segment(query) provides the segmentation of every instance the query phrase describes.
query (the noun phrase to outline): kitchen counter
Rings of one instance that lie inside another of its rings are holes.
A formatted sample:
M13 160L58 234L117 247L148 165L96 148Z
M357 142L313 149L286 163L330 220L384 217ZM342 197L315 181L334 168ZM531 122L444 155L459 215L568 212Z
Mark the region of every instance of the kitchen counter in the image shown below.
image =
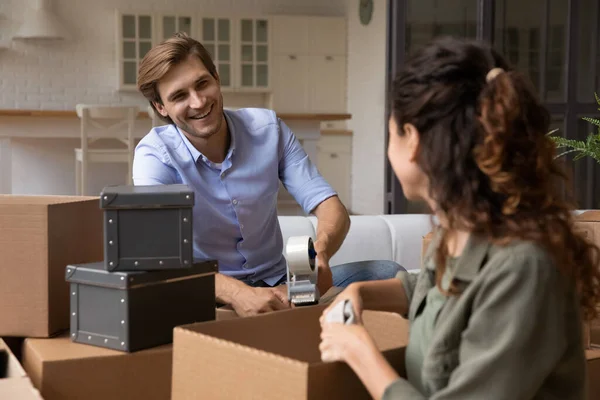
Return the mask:
M76 118L77 116L75 111L67 110L31 110L9 109L0 109L0 117L6 116L9 117L49 117L54 118L58 117L67 118L71 117ZM351 114L339 114L325 113L321 114L317 113L276 113L283 120L291 119L296 120L308 120L329 121L346 120L351 118ZM146 111L140 111L138 118L143 119L150 119Z
M73 156L71 151L60 153L60 158L50 161L51 156L47 156L43 146L65 147L74 148L79 146L80 130L80 121L74 110L42 110L0 109L0 193L13 194L13 181L23 185L17 176L27 175L26 188L20 187L19 192L27 194L37 186L47 185L58 188L61 194L75 193L74 185L60 181L47 179L73 172L70 168L59 171L57 165L73 165L70 160ZM321 130L321 122L347 120L351 118L351 114L285 113L276 114L290 127L315 165L318 163L317 144L321 135L348 135L350 131L340 130ZM152 127L152 120L146 110L140 110L134 129L134 138L140 139L148 133ZM35 169L28 167L32 160L39 165ZM13 149L17 151L19 157L13 156ZM106 182L106 184L118 184L121 182ZM96 165L92 168L102 168ZM57 149L54 154L59 154Z

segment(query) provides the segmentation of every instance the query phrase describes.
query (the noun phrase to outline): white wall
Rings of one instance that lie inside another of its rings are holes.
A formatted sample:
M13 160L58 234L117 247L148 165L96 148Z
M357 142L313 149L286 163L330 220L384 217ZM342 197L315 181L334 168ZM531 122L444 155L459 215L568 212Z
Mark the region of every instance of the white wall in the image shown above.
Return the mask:
M10 41L12 35L17 31L28 7L34 4L35 0L1 0L0 5L0 40L11 42L8 50L0 50L0 108L35 109L72 109L77 102L103 103L132 101L145 104L140 95L116 92L117 73L115 55L115 8L127 11L178 12L204 12L208 15L227 15L304 14L338 16L345 16L346 6L345 0L161 0L56 0L52 2L55 13L64 23L71 36L69 40L63 42L41 41L35 42Z
M369 25L363 26L360 22L358 12L358 1L350 1L348 5L348 112L353 116L348 122L348 128L353 131L352 194L352 211L359 214L381 214L384 210L385 116L386 50L387 0L374 0L373 16Z
M11 41L12 34L16 33L23 19L26 9L34 4L35 0L0 0L0 41L7 41L10 48L0 51L0 109L73 110L76 103L127 103L147 105L140 94L115 91L117 81L115 29L116 19L114 10L152 12L204 12L208 15L253 15L286 14L344 16L346 12L346 0L117 0L52 0L53 10L70 34L70 39L63 41ZM19 139L12 141L12 167L13 193L42 194L74 194L74 162L64 162L70 158L77 140L49 140ZM115 180L125 178L126 167L119 164L101 168L93 167L89 189L91 193L97 193L104 185L123 183ZM230 100L228 106L243 106L243 101L236 95L225 95ZM50 169L57 179L42 179ZM52 129L51 118L46 129Z

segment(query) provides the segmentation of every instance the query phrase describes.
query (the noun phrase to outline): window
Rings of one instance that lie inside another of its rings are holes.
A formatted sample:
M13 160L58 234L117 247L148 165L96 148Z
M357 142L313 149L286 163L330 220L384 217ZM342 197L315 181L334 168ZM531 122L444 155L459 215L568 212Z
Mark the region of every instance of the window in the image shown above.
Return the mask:
M408 52L440 34L472 37L472 25L478 26L477 38L493 39L492 44L520 71L528 75L546 106L553 116L551 128L558 128L561 135L574 139L584 139L591 128L581 117L598 115L594 92L600 93L600 0L453 0L449 1L431 0L400 0L389 3L388 67L392 73L401 65ZM574 186L579 209L600 208L600 166L592 159L573 160L568 155L564 161L573 174ZM386 162L385 209L387 213L419 212L423 210L406 201L388 163Z

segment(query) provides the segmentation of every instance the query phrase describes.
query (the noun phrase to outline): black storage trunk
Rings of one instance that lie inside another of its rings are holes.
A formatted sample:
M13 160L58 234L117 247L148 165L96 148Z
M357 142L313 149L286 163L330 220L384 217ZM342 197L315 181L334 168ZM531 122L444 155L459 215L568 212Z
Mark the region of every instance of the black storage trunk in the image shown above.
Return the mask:
M143 271L190 267L193 255L193 239L192 210L194 203L194 194L187 185L177 184L175 185L123 186L105 187L101 194L100 205L104 210L104 259L106 271Z
M102 262L66 266L66 279L70 284L70 333L72 341L130 352L172 342L173 328L180 325L215 319L215 274L218 269L217 261L204 261L194 260L193 264L186 269L144 272L109 272L104 270Z

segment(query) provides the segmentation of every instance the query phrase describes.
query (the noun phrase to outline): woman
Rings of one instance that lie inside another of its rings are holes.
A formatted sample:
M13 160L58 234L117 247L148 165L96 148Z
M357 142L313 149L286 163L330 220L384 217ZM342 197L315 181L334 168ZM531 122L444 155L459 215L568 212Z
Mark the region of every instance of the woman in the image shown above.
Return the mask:
M561 199L559 180L566 179L553 160L556 149L548 137L549 115L536 98L532 88L520 74L510 70L506 62L495 51L482 44L443 38L424 48L408 61L394 82L391 110L388 157L407 199L426 201L439 220L419 276L401 272L397 279L351 284L337 299L350 299L359 323L352 325L329 323L322 317L321 355L325 361L346 361L375 399L583 399L585 395L585 360L582 341L582 318L594 317L600 296L599 250L573 232L572 208ZM405 359L408 380L399 377L378 351L360 321L362 309L394 310L409 319L411 328Z

